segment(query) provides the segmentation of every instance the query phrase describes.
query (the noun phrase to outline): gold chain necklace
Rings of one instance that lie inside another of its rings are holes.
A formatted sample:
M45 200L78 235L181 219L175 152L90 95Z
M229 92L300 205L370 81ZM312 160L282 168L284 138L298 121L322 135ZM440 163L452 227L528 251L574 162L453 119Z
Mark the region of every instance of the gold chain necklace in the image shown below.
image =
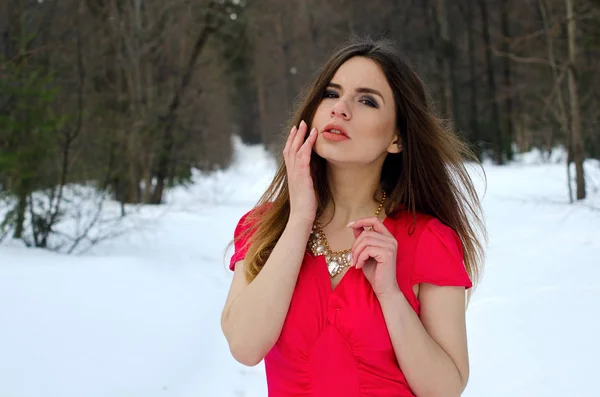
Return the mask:
M330 276L332 278L339 274L347 267L351 266L352 260L351 253L351 249L347 249L340 251L332 252L328 244L327 239L321 227L317 217L314 223L313 228L308 243L308 247L314 256L325 256L325 258ZM375 217L378 217L383 207L386 197L385 191L381 201L375 214Z

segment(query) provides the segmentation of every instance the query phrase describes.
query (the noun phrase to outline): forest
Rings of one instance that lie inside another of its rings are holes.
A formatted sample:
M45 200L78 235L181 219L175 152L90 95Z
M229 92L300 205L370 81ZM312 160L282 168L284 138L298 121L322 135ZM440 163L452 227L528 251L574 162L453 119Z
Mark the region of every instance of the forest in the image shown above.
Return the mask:
M232 160L232 136L237 136L247 144L262 144L277 155L297 98L332 50L354 35L393 39L425 82L440 118L451 120L454 130L468 141L479 158L499 165L510 164L515 154L537 148L550 155L558 146L566 149L565 173L572 182L571 201L582 200L587 196L583 160L600 156L600 1L596 0L320 0L1 0L0 5L0 201L0 236L21 239L28 245L69 251L100 220L93 214L66 246L52 246L52 236L61 232L57 226L81 201L74 199L73 186L84 186L102 199L92 211L101 214L104 199L121 204L121 216L126 215L126 205L164 203L167 188L188 182L194 169L204 172L227 168Z

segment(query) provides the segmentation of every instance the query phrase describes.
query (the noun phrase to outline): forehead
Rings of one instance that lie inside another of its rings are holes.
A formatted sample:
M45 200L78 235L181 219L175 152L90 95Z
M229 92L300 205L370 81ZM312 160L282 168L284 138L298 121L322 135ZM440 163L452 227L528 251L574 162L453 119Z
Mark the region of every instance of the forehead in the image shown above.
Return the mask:
M383 72L378 64L374 61L368 58L362 57L353 57L340 66L334 75L331 81L333 83L339 84L345 89L353 89L357 87L363 87L375 89L381 92L386 97L391 97L392 93L391 89Z

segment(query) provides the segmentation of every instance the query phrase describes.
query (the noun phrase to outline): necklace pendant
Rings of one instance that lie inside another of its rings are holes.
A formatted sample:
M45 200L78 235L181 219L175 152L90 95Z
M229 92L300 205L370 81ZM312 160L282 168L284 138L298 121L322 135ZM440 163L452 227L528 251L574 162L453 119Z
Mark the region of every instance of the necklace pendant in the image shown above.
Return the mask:
M344 268L351 266L352 260L351 252L342 252L337 255L331 256L326 256L326 261L328 270L331 277L334 277L342 272Z
M340 273L340 272L342 268L338 262L334 260L330 260L332 261L328 261L327 266L328 264L328 270L331 278L332 277L333 277Z
M349 249L344 251L332 252L327 241L327 239L321 228L317 217L313 225L313 229L309 238L307 249L311 251L314 256L325 256L325 259L330 277L332 278L341 273L346 267L350 267L352 264L352 256ZM382 209L386 198L386 194L383 190L383 196L375 215L377 218Z

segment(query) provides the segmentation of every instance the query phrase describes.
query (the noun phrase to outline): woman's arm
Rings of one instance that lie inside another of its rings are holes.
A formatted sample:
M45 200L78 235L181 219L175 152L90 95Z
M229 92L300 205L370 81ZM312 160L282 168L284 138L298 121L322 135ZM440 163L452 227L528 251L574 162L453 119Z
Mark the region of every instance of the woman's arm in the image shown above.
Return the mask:
M261 361L278 339L287 313L308 240L312 227L312 223L304 220L290 219L285 229L264 266L257 276L251 283L247 282L243 271L244 261L236 263L233 279L221 319L221 326L233 356L236 360L245 365L252 366L257 364Z
M317 210L316 195L310 171L310 162L312 151L318 133L314 127L308 137L304 139L308 126L303 120L298 128L293 126L283 151L288 181L290 203L290 213L286 227L258 275L248 285L243 270L243 260L236 263L234 276L222 315L221 322L222 329L234 358L243 364L251 366L259 363L277 341L281 332L289 307Z
M465 318L465 287L442 287L422 282L419 286L420 318L416 314L399 288L386 295L378 296L399 365L412 389L418 397L459 397L466 386L469 374L469 367Z
M420 319L399 288L396 274L398 243L396 239L377 217L359 219L349 224L356 238L352 248L353 265L362 269L380 303L398 363L412 389L418 397L459 397L467 384L469 368L466 335L465 304L465 288L470 285L458 248L454 250L445 237L452 229L434 224L430 227L442 229L419 238L426 248L419 251L430 254L415 259L414 280L424 279L437 280L432 282L418 281L418 298L420 302ZM438 279L447 284L449 277L454 277L454 286L436 286ZM449 274L436 274L442 269ZM429 268L424 272L423 263ZM432 251L439 253L431 256ZM438 265L437 271L433 270Z

